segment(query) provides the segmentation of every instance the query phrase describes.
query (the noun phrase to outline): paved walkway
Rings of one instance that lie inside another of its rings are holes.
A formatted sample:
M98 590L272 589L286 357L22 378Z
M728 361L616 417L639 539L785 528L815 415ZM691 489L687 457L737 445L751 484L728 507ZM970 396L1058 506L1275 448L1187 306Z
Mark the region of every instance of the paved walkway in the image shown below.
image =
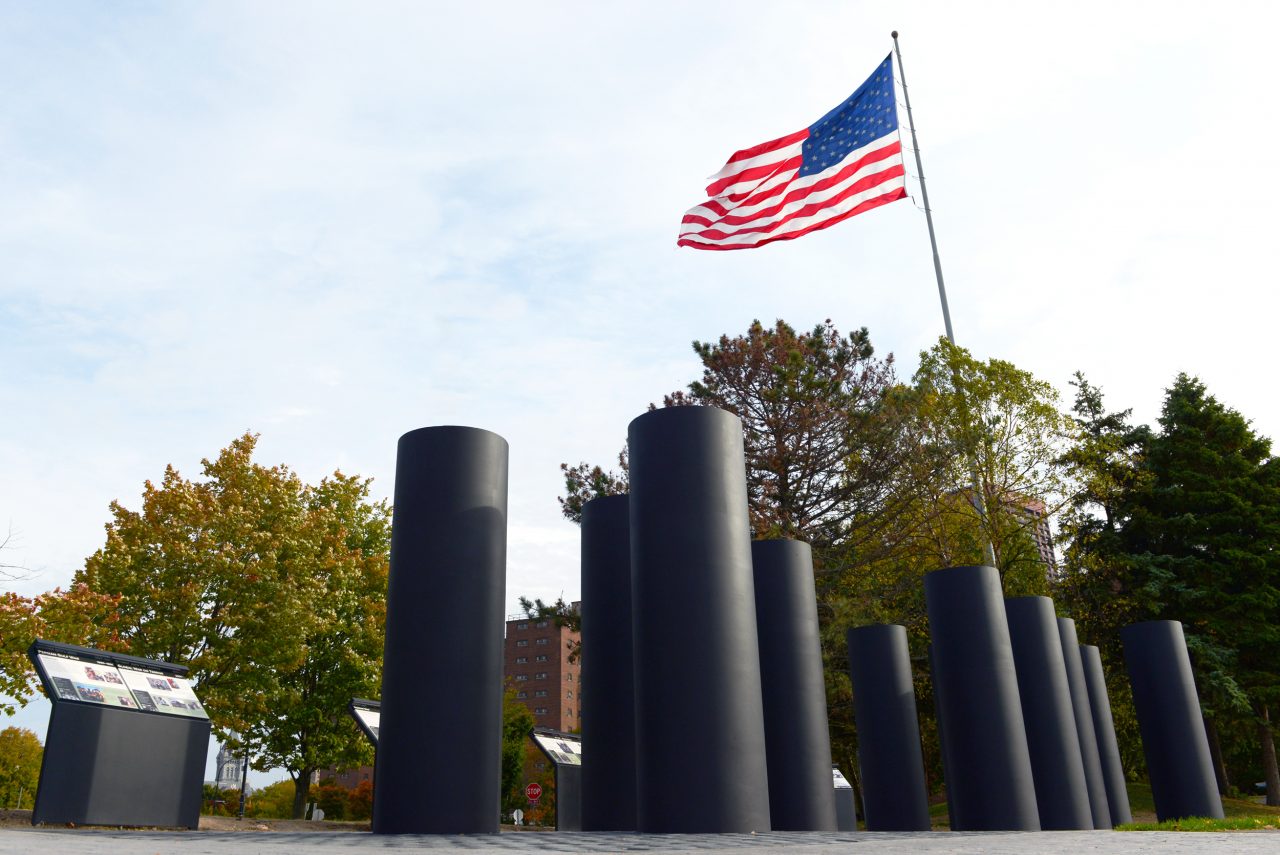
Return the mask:
M309 832L141 832L51 829L0 829L0 855L227 855L335 855L339 853L384 853L467 850L498 853L709 853L819 855L857 851L867 855L1025 855L1032 852L1053 855L1126 855L1130 853L1162 853L1208 855L1280 854L1280 832L1202 833L1133 832L953 833L771 833L755 835L648 835L593 833L511 833L483 836L375 836L365 833Z

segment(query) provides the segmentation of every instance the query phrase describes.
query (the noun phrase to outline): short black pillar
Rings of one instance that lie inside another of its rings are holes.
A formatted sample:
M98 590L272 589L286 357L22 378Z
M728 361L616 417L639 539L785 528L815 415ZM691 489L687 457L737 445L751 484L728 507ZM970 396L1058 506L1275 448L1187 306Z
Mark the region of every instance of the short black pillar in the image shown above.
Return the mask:
M1113 825L1110 815L1097 740L1074 620L1067 618L1058 618L1058 625L1072 702L1073 713L1078 733L1094 829L1109 829Z
M933 650L935 692L945 731L945 774L954 830L1040 830L1035 791L1000 580L996 568L985 566L961 566L931 572L925 575L925 593Z
M1098 647L1090 645L1081 645L1080 650L1104 780L1110 817L1113 826L1132 823L1132 816L1126 786L1126 782L1117 741L1106 682Z
M636 825L635 697L633 671L633 634L629 502L627 495L594 498L583 507L581 523L582 648L581 723L584 756L591 758L581 767L582 829L588 831L635 831Z
M767 757L770 818L773 831L837 831L834 799L829 797L833 784L828 719L811 550L808 544L798 540L778 539L752 542L752 553Z
M631 528L637 743L637 826L641 832L688 833L742 833L771 830L758 642L741 422L734 415L710 407L673 407L652 411L635 419L629 427Z
M1193 816L1223 818L1223 810L1214 775L1198 697L1182 625L1176 621L1151 621L1129 625L1120 632L1158 820L1162 821Z
M418 429L402 436L398 444L382 690L373 820L374 833L495 833L499 831L508 452L507 441L490 432L473 428L448 426ZM449 785L444 787L427 769L447 770Z
M868 831L928 831L931 827L914 690L906 631L903 626L879 624L849 629L846 634L853 699L866 827Z
M1045 830L1077 830L1094 828L1071 695L1053 602L1047 597L1031 596L1006 599L1005 603L1032 768L1041 827Z

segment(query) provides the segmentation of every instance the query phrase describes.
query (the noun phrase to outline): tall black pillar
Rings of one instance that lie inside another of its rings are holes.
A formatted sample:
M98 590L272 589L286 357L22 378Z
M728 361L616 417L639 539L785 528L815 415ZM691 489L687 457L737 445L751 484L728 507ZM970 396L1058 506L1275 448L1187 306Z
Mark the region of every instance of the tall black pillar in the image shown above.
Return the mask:
M1162 821L1192 816L1223 818L1223 807L1218 793L1193 674L1181 622L1175 621L1150 621L1130 625L1120 631L1158 819Z
M1097 740L1074 620L1067 618L1058 618L1058 626L1080 747L1094 829L1110 829L1113 825L1110 815Z
M836 821L825 685L810 545L801 541L780 539L751 543L767 757L770 820L774 831L837 831Z
M1097 740L1110 817L1113 826L1132 823L1132 818L1123 769L1099 649L1091 645L1080 645L1080 651L1095 732Z
M629 498L624 495L595 498L583 507L581 523L582 669L581 693L583 754L591 758L582 767L582 829L588 831L634 831L636 827L636 757Z
M1066 667L1053 602L1047 597L1030 596L1007 599L1005 603L1029 752L1035 780L1035 790L1041 827L1045 830L1076 830L1094 827Z
M945 730L945 769L949 801L953 806L953 830L1040 830L1036 797L1000 580L995 567L963 566L929 572L925 577L925 592L933 649L935 691Z
M849 629L846 634L858 746L858 757L864 800L864 814L867 831L927 831L931 828L917 714L906 632L904 626L880 624Z
M771 829L757 629L741 422L735 416L712 407L674 407L651 411L629 424L631 525L637 742L637 826L641 832L700 833L767 831Z
M474 428L445 426L419 429L402 435L398 444L379 736L377 752L373 829L377 833L495 833L499 831L508 449L506 441L494 433ZM426 769L442 770L450 782L445 787Z

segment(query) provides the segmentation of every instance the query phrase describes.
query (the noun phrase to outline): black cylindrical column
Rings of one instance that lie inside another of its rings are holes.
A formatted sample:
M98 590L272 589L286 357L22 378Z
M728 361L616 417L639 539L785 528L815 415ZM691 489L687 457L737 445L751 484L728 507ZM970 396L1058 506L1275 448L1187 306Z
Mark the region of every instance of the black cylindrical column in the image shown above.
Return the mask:
M1104 780L1110 817L1113 826L1132 823L1132 818L1123 769L1099 649L1091 645L1081 645L1080 650Z
M766 743L770 817L773 831L837 831L834 800L831 796L833 781L825 686L810 545L802 541L781 539L752 542L752 556Z
M581 632L582 644L581 723L584 754L592 758L582 766L582 829L588 831L635 831L636 823L635 699L633 673L633 641L629 501L626 495L595 498L583 507L581 522L581 585L582 599Z
M849 629L846 634L858 746L858 757L864 799L864 817L868 831L927 831L931 828L917 714L906 632L904 626L880 624Z
M398 443L387 613L373 824L375 833L496 833L499 829L501 761L503 640L505 584L508 445L500 436L480 429L449 426L418 429L403 435ZM424 769L450 770L446 788Z
M1100 757L1074 620L1067 618L1058 618L1058 626L1080 747L1094 828L1101 829L1110 829L1113 825L1110 815Z
M1181 622L1175 621L1151 621L1130 625L1120 631L1158 819L1162 821L1193 816L1223 818L1223 807L1218 793L1193 674Z
M1043 830L1076 830L1093 828L1093 821L1065 662L1053 602L1047 597L1032 596L1007 599L1005 604L1032 767L1040 822Z
M629 424L631 526L637 743L637 826L641 832L705 833L766 831L770 824L759 654L741 422L733 415L712 407L674 407L651 411Z
M999 576L995 568L984 566L962 566L930 572L925 577L925 593L933 650L935 692L945 731L945 772L954 830L1040 830L1036 796L1017 684L1017 679Z

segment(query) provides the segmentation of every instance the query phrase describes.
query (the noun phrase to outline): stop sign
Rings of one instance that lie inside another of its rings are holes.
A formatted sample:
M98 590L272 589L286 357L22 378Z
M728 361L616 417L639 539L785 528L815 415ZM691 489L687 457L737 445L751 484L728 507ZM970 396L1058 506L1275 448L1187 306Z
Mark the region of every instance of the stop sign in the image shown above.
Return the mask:
M540 784L536 782L530 782L525 789L525 793L529 801L536 802L540 797L542 793L542 788Z

